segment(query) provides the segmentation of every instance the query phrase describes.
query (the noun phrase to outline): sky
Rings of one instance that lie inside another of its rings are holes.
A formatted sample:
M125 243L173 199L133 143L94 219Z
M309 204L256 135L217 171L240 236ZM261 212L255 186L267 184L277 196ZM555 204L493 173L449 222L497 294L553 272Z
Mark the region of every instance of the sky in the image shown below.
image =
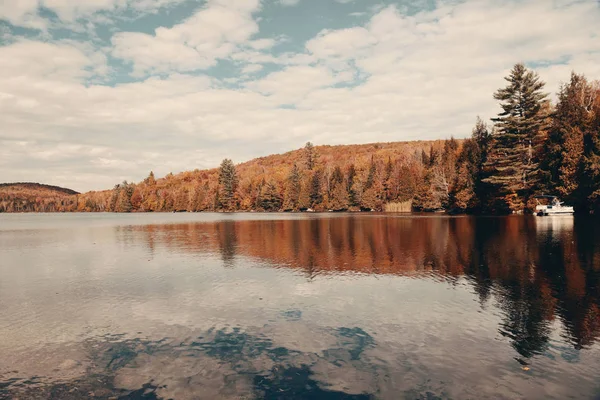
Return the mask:
M515 63L522 62L539 73L552 97L573 70L594 79L600 78L600 2L593 0L219 0L0 0L0 182L32 181L68 187L80 191L107 189L122 181L141 181L152 169L157 176L188 170L216 167L224 157L238 163L260 156L297 149L309 141L318 144L343 144L468 137L478 115L487 120L500 111L492 93L505 84L504 78Z

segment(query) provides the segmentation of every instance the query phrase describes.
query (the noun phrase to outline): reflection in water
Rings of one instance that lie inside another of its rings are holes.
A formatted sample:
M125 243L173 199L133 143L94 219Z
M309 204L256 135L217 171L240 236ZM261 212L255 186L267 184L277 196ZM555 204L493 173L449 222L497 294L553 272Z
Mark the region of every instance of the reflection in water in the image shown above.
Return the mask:
M600 325L600 226L597 221L568 218L492 218L398 217L371 215L283 218L250 220L233 216L223 221L125 225L68 232L0 233L0 258L25 265L24 272L0 265L8 283L0 284L0 302L6 306L6 323L0 322L0 333L8 338L0 350L0 397L72 399L89 397L134 399L251 398L286 399L439 398L592 397L600 394L598 365ZM34 240L43 257L24 256L20 249ZM63 264L48 273L45 262L53 258Z
M314 398L337 399L366 399L371 397L360 393L373 377L368 376L343 388L346 392L337 390L333 387L323 389L316 379L323 374L339 375L352 374L355 367L368 371L374 369L368 358L359 358L364 349L373 345L373 339L359 328L340 328L330 333L338 340L333 347L320 353L306 353L277 346L262 333L254 335L235 328L231 330L219 330L211 329L184 341L177 341L167 338L154 341L140 338L128 339L120 335L107 335L85 341L85 345L95 364L88 369L88 379L75 380L67 385L63 384L44 386L41 380L35 378L22 381L3 382L4 387L13 382L24 389L19 394L25 398L46 396L57 398L69 398L96 397L108 397L116 395L124 399L147 398L197 398L200 387L205 398L229 397L236 398Z
M483 305L494 291L504 316L499 332L511 339L515 349L525 358L542 353L546 348L552 322L557 316L562 321L573 345L579 349L594 342L600 333L600 235L594 221L579 221L574 230L573 217L521 218L369 218L362 217L264 221L225 221L208 224L141 226L135 228L148 244L160 241L172 249L193 252L219 251L225 265L232 265L236 254L259 258L278 268L287 267L302 270L309 278L319 274L340 273L392 274L414 276L432 274L450 281L462 276L469 276ZM580 240L587 244L578 247Z

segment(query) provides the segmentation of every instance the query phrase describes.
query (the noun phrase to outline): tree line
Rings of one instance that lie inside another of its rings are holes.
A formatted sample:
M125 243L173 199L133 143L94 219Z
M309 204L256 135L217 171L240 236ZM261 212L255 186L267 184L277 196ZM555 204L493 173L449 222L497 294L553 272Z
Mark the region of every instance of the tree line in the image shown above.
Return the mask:
M532 210L535 206L535 196L542 194L556 195L582 212L600 210L600 83L590 81L583 75L572 73L569 81L561 85L554 106L550 101L543 82L537 73L517 63L505 79L507 83L493 94L501 110L488 124L478 117L469 139L426 142L387 143L339 147L315 146L310 142L302 149L281 155L261 158L237 166L229 159L224 159L218 169L186 172L157 179L152 172L144 181L136 184L124 182L107 191L82 194L52 205L53 211L307 211L439 211L478 213L503 213ZM4 211L10 211L10 205L4 204ZM38 211L33 203L31 211Z

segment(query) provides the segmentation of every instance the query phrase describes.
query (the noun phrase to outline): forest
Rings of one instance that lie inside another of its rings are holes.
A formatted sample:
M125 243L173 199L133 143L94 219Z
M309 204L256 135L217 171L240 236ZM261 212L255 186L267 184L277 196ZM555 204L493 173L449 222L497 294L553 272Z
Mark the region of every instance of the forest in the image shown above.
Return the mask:
M535 196L542 194L556 195L579 212L600 212L600 84L574 72L558 90L556 105L552 103L538 74L522 64L516 64L506 78L506 86L493 93L501 111L488 123L478 117L469 138L432 141L401 142L340 146L316 146L309 142L302 149L261 158L237 165L227 158L215 169L190 171L158 178L151 172L141 183L119 183L111 190L78 194L63 194L60 200L42 197L23 199L0 191L0 212L28 211L131 212L173 211L177 212L222 211L386 211L390 212L443 211L454 213L487 213L500 214L531 211L535 206Z

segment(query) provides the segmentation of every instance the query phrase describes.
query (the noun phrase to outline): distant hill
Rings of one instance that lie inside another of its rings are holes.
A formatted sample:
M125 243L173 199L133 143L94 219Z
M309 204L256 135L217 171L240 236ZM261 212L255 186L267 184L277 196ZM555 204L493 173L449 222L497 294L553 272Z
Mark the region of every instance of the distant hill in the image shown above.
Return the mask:
M79 193L71 189L55 186L30 182L18 182L14 183L0 183L0 212L30 212L34 211L41 212L47 212L62 211L66 205L76 202L76 197Z
M50 185L43 184L39 183L29 182L17 182L15 183L0 183L0 190L9 189L17 191L39 191L40 194L61 194L74 195L80 193L71 189Z

